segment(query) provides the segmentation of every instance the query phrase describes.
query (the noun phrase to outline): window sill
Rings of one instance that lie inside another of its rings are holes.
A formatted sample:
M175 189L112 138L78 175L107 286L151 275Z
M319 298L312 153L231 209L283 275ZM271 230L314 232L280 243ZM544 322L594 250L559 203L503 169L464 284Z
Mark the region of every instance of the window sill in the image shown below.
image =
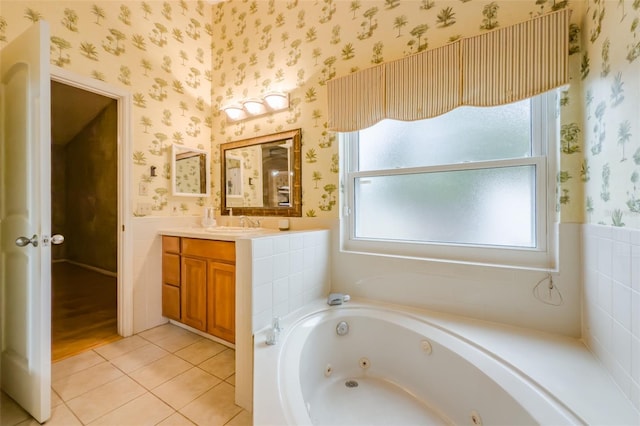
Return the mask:
M484 267L515 270L522 270L540 272L558 272L558 263L554 255L542 251L519 249L511 249L475 248L448 246L443 245L435 247L431 244L419 244L413 245L400 244L403 248L392 248L398 244L387 242L375 242L349 241L343 243L340 248L341 253L365 256L372 256L393 259L405 259L423 262L430 262L460 266ZM463 258L461 251L475 251L476 255ZM437 255L431 254L434 250L447 248ZM449 254L453 251L459 252L456 256ZM424 246L428 246L430 250L425 250Z

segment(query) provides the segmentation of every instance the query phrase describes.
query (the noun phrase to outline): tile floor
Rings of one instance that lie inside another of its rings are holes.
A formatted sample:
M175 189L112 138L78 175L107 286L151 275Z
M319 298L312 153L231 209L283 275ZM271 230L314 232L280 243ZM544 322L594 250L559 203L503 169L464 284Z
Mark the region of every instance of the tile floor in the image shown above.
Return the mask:
M173 325L166 324L57 362L52 365L52 416L46 426L102 425L125 426L158 425L167 426L190 425L252 425L251 413L234 404L235 367L233 350ZM39 424L3 393L0 408L0 426L33 425Z

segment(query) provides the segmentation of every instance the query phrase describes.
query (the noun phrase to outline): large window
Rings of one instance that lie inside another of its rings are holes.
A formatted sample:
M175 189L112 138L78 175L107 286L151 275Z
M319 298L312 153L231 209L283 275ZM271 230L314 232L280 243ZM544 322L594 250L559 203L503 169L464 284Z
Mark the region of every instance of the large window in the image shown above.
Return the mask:
M554 94L550 93L515 103L496 107L461 107L435 118L411 122L385 120L367 129L341 135L345 157L345 193L344 248L350 250L461 261L539 267L550 267L553 255L553 202L555 167L555 156L551 155L557 129L554 104Z

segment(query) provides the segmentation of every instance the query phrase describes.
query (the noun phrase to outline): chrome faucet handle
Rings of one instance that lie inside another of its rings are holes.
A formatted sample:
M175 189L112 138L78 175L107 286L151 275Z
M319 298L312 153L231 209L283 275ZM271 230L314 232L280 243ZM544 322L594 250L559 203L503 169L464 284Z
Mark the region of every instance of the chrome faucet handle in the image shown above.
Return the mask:
M272 320L272 325L271 329L267 332L266 343L268 345L273 345L277 344L279 339L279 335L282 330L280 323L280 318L276 316Z
M272 319L272 329L278 332L282 331L282 328L280 324L280 317L276 316Z

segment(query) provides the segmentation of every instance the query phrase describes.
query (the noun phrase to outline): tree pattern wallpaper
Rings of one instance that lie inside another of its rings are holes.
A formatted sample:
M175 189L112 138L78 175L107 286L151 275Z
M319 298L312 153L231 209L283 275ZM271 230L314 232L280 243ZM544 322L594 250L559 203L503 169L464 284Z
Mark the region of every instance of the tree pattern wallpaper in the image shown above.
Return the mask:
M585 222L620 227L640 228L640 130L639 126L640 108L640 82L638 78L640 71L640 1L618 1L588 0L585 5L582 41L584 47L580 62L580 74L582 82L584 123L580 148L583 153L583 161L578 178L584 182L584 202Z
M211 6L203 1L101 1L2 1L0 7L0 46L14 38L35 22L45 19L50 25L51 36L50 55L51 64L125 89L132 94L133 104L132 130L133 146L131 193L133 197L133 214L138 216L137 207L139 203L151 204L153 215L186 214L193 215L201 213L201 206L210 201L202 198L171 196L171 143L210 151L211 119L211 49L212 25ZM142 181L148 189L146 195L141 195L139 189ZM156 176L151 176L151 166L156 167Z
M0 7L0 47L36 21L45 18L51 25L51 64L128 89L133 95L133 203L152 202L154 215L170 215L177 205L182 215L200 214L200 205L219 206L220 188L219 144L299 127L303 128L303 216L338 218L339 153L336 133L327 130L326 80L519 21L566 6L573 10L570 37L571 82L559 95L558 112L561 117L557 203L562 221L640 227L637 216L640 209L640 141L638 136L638 75L640 4L638 0L588 0L584 1L532 0L498 1L470 0L234 0L219 2L189 1L3 1ZM174 143L212 150L212 198L195 200L170 196L170 144ZM274 89L290 93L290 110L231 124L219 110L228 103L259 96ZM140 182L148 183L148 196L138 194ZM149 167L157 167L157 177L150 176Z

